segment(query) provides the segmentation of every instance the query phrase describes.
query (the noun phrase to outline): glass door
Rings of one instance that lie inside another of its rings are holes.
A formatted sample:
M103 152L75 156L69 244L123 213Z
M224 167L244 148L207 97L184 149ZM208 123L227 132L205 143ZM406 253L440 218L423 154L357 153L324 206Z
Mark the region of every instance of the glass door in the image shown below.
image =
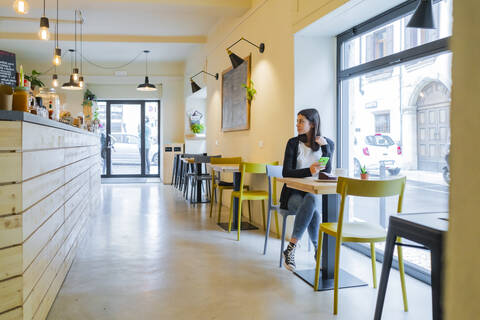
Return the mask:
M103 133L105 136L105 149L104 170L103 175L106 177L128 177L159 176L159 155L158 151L159 137L159 101L98 101L99 118L106 120L106 129Z

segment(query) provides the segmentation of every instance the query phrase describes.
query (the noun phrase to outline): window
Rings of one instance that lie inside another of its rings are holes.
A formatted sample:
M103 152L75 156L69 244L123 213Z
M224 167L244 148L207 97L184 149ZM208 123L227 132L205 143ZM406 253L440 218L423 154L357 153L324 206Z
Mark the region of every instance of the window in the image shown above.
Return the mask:
M386 112L388 113L381 113L375 114L375 132L378 133L390 133L390 112Z
M351 175L359 175L361 167L365 166L372 177L404 175L408 178L403 203L403 213L448 212L449 183L444 179L443 172L449 152L450 140L449 118L450 114L451 54L448 49L452 20L451 14L452 0L434 1L434 17L437 29L433 30L410 29L405 27L416 7L417 1L407 1L387 12L337 36L337 48L340 59L337 75L339 92L338 103L339 167L348 168ZM367 221L388 228L388 216L395 213L397 199L388 198L383 200L351 197L347 203L348 221ZM404 248L404 258L407 263L407 272L424 280L429 278L430 260L429 252L413 248ZM368 253L368 246L352 245L359 250ZM382 253L384 244L379 244L377 251Z

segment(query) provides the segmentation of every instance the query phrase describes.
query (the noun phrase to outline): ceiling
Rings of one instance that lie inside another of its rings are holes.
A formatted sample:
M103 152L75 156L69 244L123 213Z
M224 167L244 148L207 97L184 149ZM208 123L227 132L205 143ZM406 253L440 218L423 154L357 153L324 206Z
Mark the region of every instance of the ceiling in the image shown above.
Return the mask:
M122 0L59 0L59 30L60 46L64 52L74 47L74 8L80 9L84 18L83 33L84 44L83 49L85 57L92 61L101 63L110 62L114 65L130 60L143 50L150 49L149 61L164 62L183 61L189 56L191 51L205 43L208 33L220 20L240 16L250 9L252 0L138 0L134 1ZM0 0L0 49L16 53L19 58L44 63L51 60L54 46L53 33L55 22L56 0L46 0L46 16L50 19L51 41L36 40L39 26L39 19L42 14L43 0L27 0L30 6L29 14L23 16L17 15L12 6L14 0Z

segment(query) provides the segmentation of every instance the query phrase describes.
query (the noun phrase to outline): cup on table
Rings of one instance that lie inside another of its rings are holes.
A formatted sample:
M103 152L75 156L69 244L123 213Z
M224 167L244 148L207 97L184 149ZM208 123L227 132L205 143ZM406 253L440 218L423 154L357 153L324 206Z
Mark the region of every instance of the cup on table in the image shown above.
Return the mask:
M343 168L337 168L335 169L334 170L334 175L339 177L343 177L348 176L348 173L347 169Z

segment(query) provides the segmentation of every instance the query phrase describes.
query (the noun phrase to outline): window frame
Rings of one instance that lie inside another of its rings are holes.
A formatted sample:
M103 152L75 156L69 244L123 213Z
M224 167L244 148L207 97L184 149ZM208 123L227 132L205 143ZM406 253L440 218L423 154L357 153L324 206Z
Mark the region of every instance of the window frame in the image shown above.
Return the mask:
M337 35L336 40L337 51L336 56L337 106L337 143L340 147L337 150L337 156L336 160L338 168L347 168L349 152L341 146L349 146L348 125L348 118L349 120L348 108L342 108L342 101L343 97L342 86L342 82L345 80L389 67L391 67L422 58L450 52L449 45L451 40L451 36L443 38L421 45L411 48L371 61L348 68L342 70L343 62L342 45L351 39L374 30L414 11L418 5L418 0L408 0L403 3L396 6L368 20ZM430 285L431 279L430 272L412 263L405 261L405 271L411 276ZM370 257L370 249L359 244L353 243L346 243L345 245ZM383 253L377 251L376 257L378 261L383 262ZM398 262L394 257L393 267L398 268ZM434 4L443 0L433 0Z

